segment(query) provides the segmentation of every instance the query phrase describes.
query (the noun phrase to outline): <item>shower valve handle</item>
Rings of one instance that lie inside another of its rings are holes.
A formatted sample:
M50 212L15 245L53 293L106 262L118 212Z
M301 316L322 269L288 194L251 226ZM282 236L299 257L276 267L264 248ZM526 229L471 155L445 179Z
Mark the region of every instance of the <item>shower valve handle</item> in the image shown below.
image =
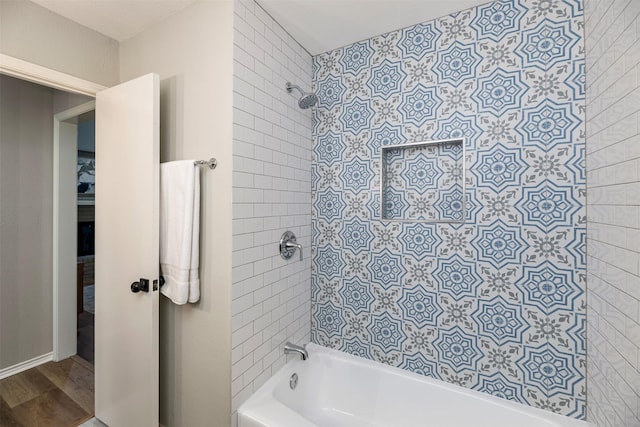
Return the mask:
M298 249L301 262L303 258L303 252L301 244L297 243L295 235L290 231L286 231L281 237L279 244L279 251L283 259L290 259L293 255L296 249Z
M303 259L303 250L302 245L297 243L291 242L287 242L286 245L287 248L298 249L300 257L300 261L304 260Z

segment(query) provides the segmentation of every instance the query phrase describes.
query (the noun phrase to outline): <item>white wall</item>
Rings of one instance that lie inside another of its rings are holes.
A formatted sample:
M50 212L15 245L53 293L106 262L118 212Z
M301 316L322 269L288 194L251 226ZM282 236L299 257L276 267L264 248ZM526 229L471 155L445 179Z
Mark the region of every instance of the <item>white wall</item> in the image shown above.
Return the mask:
M234 410L286 362L282 347L287 340L302 344L310 341L311 191L311 110L300 110L297 105L298 94L289 95L284 88L287 80L311 91L312 71L311 56L260 7L252 0L234 1L234 77L233 120L234 124L233 159L233 217L232 390ZM299 262L298 253L290 260L281 259L278 250L278 241L285 230L293 231L304 248L304 260Z
M160 357L160 421L165 426L229 426L230 408L231 324L231 204L232 138L232 3L228 1L201 1L185 9L121 44L120 69L122 81L151 72L159 73L161 80L161 161L217 158L218 166L216 170L202 169L200 274L201 284L201 298L200 303L176 306L163 297L161 302Z
M588 420L600 426L629 427L640 425L640 20L640 3L636 0L586 0L585 4L587 65L587 135L588 299L587 319L588 387Z
M1 0L0 5L0 53L11 56L106 86L112 86L118 82L118 42L26 0Z

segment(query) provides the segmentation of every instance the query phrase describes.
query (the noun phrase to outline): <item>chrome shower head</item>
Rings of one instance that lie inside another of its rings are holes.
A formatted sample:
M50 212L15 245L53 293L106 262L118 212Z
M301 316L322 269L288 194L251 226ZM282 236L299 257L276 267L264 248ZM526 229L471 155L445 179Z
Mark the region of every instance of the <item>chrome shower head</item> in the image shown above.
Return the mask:
M317 104L319 100L316 94L309 92L304 92L299 86L291 84L290 82L286 82L286 89L288 93L291 93L294 88L301 94L301 98L299 99L298 104L301 109L307 109Z
M306 93L303 97L299 99L298 104L301 109L306 109L310 108L314 106L318 103L319 100L317 96L313 93Z

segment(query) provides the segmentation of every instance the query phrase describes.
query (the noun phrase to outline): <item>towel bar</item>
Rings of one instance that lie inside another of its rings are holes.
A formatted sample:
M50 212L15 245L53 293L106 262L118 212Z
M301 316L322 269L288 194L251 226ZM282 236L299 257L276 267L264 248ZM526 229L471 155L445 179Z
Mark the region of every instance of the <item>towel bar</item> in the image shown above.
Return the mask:
M208 160L198 160L194 161L194 165L197 166L207 166L211 169L215 169L217 166L217 161L215 158L211 158L207 161Z

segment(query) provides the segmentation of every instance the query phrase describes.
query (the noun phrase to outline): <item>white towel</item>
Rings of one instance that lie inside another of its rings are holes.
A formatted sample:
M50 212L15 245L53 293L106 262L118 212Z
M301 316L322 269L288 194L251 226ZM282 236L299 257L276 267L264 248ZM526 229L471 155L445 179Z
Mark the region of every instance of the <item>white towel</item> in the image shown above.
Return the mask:
M193 303L199 300L200 295L198 271L199 265L199 227L200 189L199 168L195 166L193 160L162 163L160 167L160 265L162 274L165 280L165 285L161 287L161 292L177 304Z

